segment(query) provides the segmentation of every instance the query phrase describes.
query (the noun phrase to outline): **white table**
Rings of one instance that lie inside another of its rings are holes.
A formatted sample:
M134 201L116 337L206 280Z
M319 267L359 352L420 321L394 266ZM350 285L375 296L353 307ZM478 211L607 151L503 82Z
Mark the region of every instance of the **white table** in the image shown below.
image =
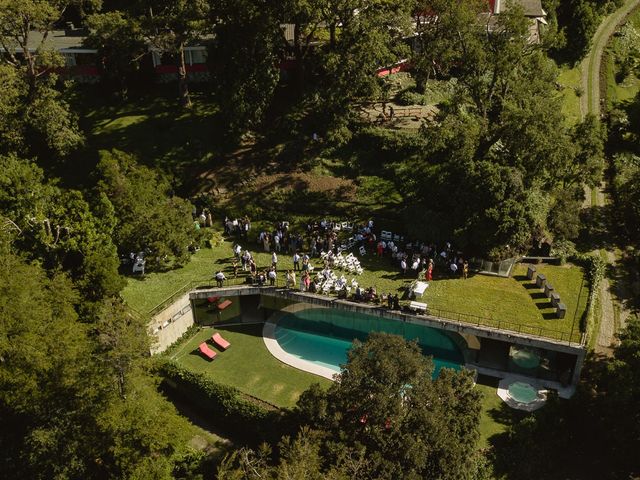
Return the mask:
M420 281L417 281L413 287L412 291L415 298L419 295L421 297L422 297L425 291L429 286L429 283Z

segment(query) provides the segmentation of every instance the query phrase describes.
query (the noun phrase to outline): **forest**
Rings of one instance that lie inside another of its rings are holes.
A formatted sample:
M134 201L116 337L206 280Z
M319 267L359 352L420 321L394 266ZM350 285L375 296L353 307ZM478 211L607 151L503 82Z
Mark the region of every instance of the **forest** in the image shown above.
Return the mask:
M179 269L212 238L193 228L193 212L207 207L217 217L247 215L264 222L334 215L395 221L404 225L409 235L453 242L469 254L492 260L512 259L545 241L564 254L588 253L596 247L592 216L584 213L585 189L609 183L613 207L606 221L627 254L630 277L640 268L640 95L571 123L561 108L560 70L574 67L587 54L599 21L623 3L609 0L544 0L547 22L539 43L530 40L530 21L517 1L488 24L485 0L235 0L0 0L0 327L0 472L4 478L64 479L355 478L525 479L530 478L640 478L637 452L640 445L640 321L630 320L611 358L592 356L575 397L567 401L555 399L537 415L517 418L493 446L478 447L479 397L469 372L449 372L431 381L432 363L420 355L416 345L392 336L375 335L350 351L348 367L328 390L312 386L276 424L275 438L258 437L212 455L192 447L193 427L161 390L161 362L150 356L146 318L126 305L120 293L129 279L121 264L133 252L145 251L149 272ZM97 51L99 82L88 86L65 76L65 57L46 41L71 23L86 31L85 47ZM354 201L336 190L324 195L287 186L264 193L242 189L247 178L293 173L348 179L357 189ZM391 128L386 106L399 104L401 96L408 105L433 104L416 129ZM158 86L149 67L152 51L164 52L176 68L175 79ZM192 45L205 45L207 77L195 82L184 56ZM111 114L123 109L150 120L107 135ZM640 75L640 39L634 37L623 60L625 75ZM378 71L406 60L410 82L399 87ZM230 192L222 199L207 184L213 176L218 190ZM370 111L383 113L372 123Z

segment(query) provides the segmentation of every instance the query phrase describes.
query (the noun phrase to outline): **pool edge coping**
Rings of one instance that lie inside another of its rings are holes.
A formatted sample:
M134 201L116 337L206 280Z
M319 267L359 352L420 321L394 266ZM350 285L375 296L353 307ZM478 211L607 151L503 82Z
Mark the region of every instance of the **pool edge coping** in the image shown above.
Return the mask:
M267 350L277 359L285 364L302 371L320 376L333 381L338 372L328 368L306 361L288 353L280 346L275 337L275 330L277 322L284 314L290 313L283 310L275 313L264 323L262 335Z
M547 400L548 390L539 380L531 379L527 380L517 375L510 375L503 378L499 383L496 394L509 406L514 409L530 412L540 409L545 405ZM537 398L531 402L524 403L513 398L508 390L511 384L516 382L520 382L527 383L537 391Z

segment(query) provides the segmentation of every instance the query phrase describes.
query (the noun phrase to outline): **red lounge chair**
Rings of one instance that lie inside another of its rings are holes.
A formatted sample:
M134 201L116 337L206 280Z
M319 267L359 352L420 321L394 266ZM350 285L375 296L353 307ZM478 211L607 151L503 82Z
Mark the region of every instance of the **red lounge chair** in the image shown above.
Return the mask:
M222 337L221 337L219 333L214 333L211 338L214 343L219 347L224 350L226 350L231 344Z
M210 360L212 360L216 357L217 353L209 347L206 343L207 342L204 342L199 345L199 351L206 357Z
M219 303L217 306L220 311L224 310L226 308L232 304L233 303L229 300L224 300L224 301Z

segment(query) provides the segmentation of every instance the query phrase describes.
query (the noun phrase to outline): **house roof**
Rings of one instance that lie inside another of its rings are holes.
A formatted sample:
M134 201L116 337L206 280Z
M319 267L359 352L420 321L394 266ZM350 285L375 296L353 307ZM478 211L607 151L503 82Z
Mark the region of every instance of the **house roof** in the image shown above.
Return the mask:
M44 43L44 47L58 51L73 51L94 52L97 50L91 49L87 49L83 44L86 37L86 31L81 29L73 30L54 30L49 32ZM44 37L44 33L37 31L30 31L27 43L27 46L30 51L36 51L41 45ZM20 51L20 48L16 42L5 38L5 43L7 47L16 51Z
M45 42L45 45L56 50L73 49L78 49L83 48L83 43L86 37L86 31L79 29L74 30L56 30L50 31ZM29 37L28 46L30 50L36 50L40 45L44 35L38 31L31 31Z
M497 14L505 12L511 4L519 5L523 8L525 16L532 17L543 17L547 14L543 11L541 0L490 0L491 9L494 14Z

